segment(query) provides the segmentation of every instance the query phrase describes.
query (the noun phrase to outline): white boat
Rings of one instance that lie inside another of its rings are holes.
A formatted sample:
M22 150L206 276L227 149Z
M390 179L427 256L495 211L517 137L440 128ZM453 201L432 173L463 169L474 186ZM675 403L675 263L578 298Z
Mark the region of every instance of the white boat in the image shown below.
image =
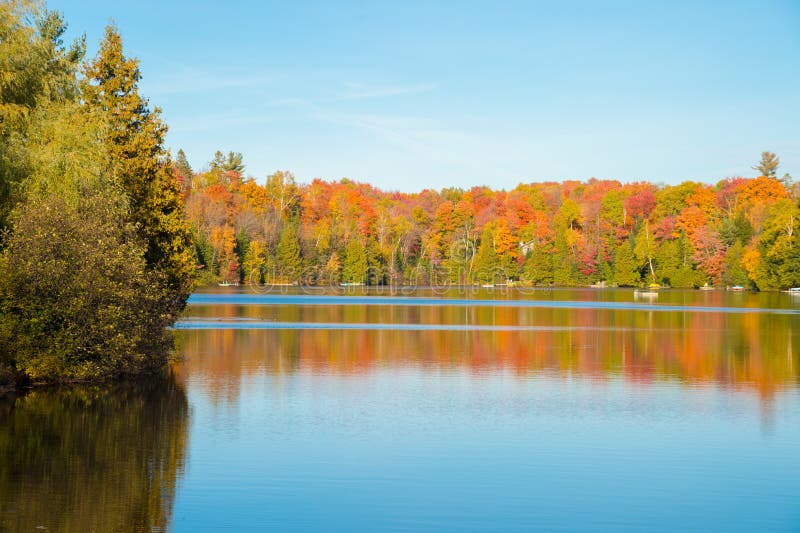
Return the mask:
M659 294L657 291L651 290L636 289L634 292L634 299L657 299Z

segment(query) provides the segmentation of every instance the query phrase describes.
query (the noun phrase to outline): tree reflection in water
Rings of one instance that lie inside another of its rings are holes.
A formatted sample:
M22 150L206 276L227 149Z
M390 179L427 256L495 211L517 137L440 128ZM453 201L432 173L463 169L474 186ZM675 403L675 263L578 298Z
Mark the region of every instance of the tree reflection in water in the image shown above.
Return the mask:
M36 528L69 532L110 531L165 531L170 523L177 480L183 475L187 444L189 410L186 392L170 375L137 382L103 387L85 387L39 390L0 402L0 529L12 531L32 531Z

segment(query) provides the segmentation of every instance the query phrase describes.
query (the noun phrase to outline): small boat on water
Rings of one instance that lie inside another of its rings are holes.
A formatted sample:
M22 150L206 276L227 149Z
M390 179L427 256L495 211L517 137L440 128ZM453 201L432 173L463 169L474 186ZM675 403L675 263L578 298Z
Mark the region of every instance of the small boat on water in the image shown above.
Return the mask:
M706 291L711 290L715 290L715 286L714 288L713 286L706 283L704 285L699 287L699 290L702 290Z
M484 288L494 288L495 286L495 284L491 284L488 283L480 285Z
M783 292L785 292L793 295L800 296L800 287L793 287Z
M732 291L739 292L743 292L747 290L744 286L738 285L734 285L736 286L731 286L727 288L727 290Z
M224 282L220 282L218 285L222 287L233 286L238 286L239 284L238 282L222 281Z
M657 299L659 294L657 291L648 289L635 289L634 292L634 299Z

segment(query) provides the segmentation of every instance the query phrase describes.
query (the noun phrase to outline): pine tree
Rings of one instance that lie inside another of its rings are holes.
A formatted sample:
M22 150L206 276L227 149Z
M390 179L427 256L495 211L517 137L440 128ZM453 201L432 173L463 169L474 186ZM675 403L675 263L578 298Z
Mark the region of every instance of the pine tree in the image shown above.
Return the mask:
M193 171L183 150L179 149L176 157L175 166L179 174L184 189L191 189L192 187Z
M480 242L475 260L473 276L476 281L484 283L495 282L498 276L500 264L500 260L494 246L493 227L488 223L482 233Z
M524 279L535 285L544 286L553 284L553 258L552 251L546 246L542 244L537 244L526 259L523 271Z
M302 262L300 246L297 234L297 227L293 224L286 224L282 230L276 251L276 269L278 276L292 282L299 280L302 273Z
M182 309L191 287L195 263L188 225L183 216L183 208L178 181L164 146L164 137L168 127L161 121L159 109L150 110L146 99L139 94L138 87L141 76L137 60L124 56L121 36L113 26L108 26L96 58L86 65L83 96L87 105L101 114L108 124L106 141L110 148L116 175L120 178L130 204L130 216L146 246L145 260L149 268L164 272L167 277L167 289L173 293L174 315Z
M637 286L640 280L640 276L633 251L628 241L624 241L617 247L614 258L614 282L619 286Z
M566 229L560 227L556 232L554 244L553 267L553 281L555 285L562 286L573 286L577 284L577 270L573 261L570 248L567 240Z
M776 171L780 164L780 160L775 153L768 151L764 151L761 155L761 160L756 165L751 168L759 173L759 176L763 176L767 177L776 178Z
M346 246L344 263L342 269L342 281L349 283L365 283L367 279L368 269L368 263L366 249L364 245L358 239L353 239Z

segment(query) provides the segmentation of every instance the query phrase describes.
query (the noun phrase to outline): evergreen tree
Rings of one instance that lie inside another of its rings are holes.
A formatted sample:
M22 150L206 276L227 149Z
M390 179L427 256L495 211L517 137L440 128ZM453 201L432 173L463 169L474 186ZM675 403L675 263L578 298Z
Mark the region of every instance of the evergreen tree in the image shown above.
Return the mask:
M749 278L746 270L743 264L744 248L741 241L737 240L727 251L725 259L724 270L722 276L723 283L728 286L747 286L749 283Z
M616 249L614 257L614 282L619 286L635 286L639 284L641 278L634 253L628 241L623 241Z
M224 172L234 172L238 174L243 174L245 167L243 163L243 157L241 153L229 151L227 155L218 150L215 154L214 158L210 164L211 169L214 170Z
M553 266L553 280L555 285L562 286L572 286L577 284L577 270L571 255L569 246L567 241L565 229L557 229L554 245Z
M353 239L346 245L344 263L342 269L342 281L349 283L364 283L367 281L368 267L368 262L366 248L358 239Z
M720 238L725 245L732 246L738 241L744 244L749 242L752 236L753 230L752 226L746 217L743 211L739 211L734 218L725 218L722 222L719 232Z
M537 244L526 259L523 271L524 279L535 285L542 286L553 285L553 258L552 251L549 247L542 244Z
M282 230L276 251L276 269L278 276L292 282L299 280L302 273L302 260L300 250L300 246L297 234L297 227L293 224L286 224Z
M657 281L662 284L670 286L674 288L686 288L693 287L696 283L696 274L692 267L690 260L691 250L684 234L678 239L665 241L656 249Z
M195 263L188 225L183 216L183 206L178 182L163 143L167 128L161 120L159 109L150 110L146 99L139 94L138 87L141 76L137 60L124 56L121 36L113 26L108 26L96 58L86 65L83 97L87 105L102 114L108 126L106 141L110 148L115 171L129 199L131 218L146 245L145 257L148 267L164 272L167 281L165 289L171 291L174 304L172 311L174 317L182 309L190 291Z
M497 281L500 264L500 260L494 246L493 232L490 224L487 224L483 230L475 259L473 275L476 281L484 283L488 283Z
M777 169L780 164L780 160L774 152L764 151L761 155L761 159L756 165L751 168L759 173L759 176L763 176L772 178L776 178Z
M175 166L181 179L184 189L192 189L192 182L194 173L183 150L179 149L176 157Z

